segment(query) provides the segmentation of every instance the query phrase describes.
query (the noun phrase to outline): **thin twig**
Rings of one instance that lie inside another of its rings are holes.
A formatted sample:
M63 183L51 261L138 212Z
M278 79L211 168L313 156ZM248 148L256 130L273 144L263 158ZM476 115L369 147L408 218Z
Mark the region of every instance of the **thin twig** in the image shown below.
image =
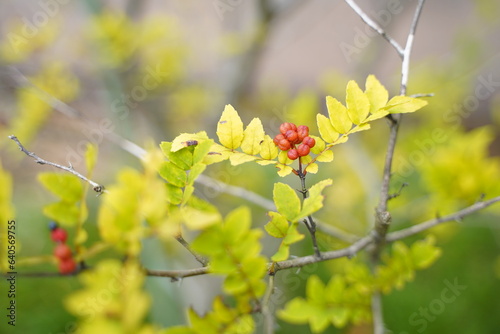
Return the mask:
M452 214L446 216L433 219L410 227L402 230L393 232L388 234L386 239L389 243L397 240L403 239L426 230L444 222L455 221L460 221L462 218L475 212L483 209L495 203L500 202L500 195L487 201L478 202L470 206Z
M274 291L274 281L275 275L269 275L269 277L267 289L263 298L262 305L262 312L264 319L264 334L274 334L274 315L272 311L269 306L271 297Z
M184 270L156 270L146 269L145 272L147 276L158 277L168 277L173 279L171 280L178 280L183 278L195 276L204 275L209 273L208 267L201 267L199 268L190 269Z
M395 49L400 57L403 57L404 51L397 41L395 41L392 37L388 35L382 27L368 16L353 0L344 0L360 17L367 25L375 31L382 37L388 41Z
M209 262L207 258L201 255L194 251L186 240L180 234L175 236L175 239L191 253L199 263L203 265L204 267L208 265L208 261Z
M82 180L88 183L92 186L94 191L99 195L106 191L103 185L101 185L87 178L83 175L78 172L73 168L71 164L68 166L63 166L43 159L38 156L34 153L27 150L22 144L16 136L10 134L9 138L16 142L22 152L23 152L30 157L34 159L36 163L43 165L49 165L61 169L70 173L78 177Z
M400 95L405 95L407 86L409 71L410 57L412 49L415 33L419 20L423 7L425 0L419 0L413 19L407 39L406 45L404 50L404 54L402 64L402 75L400 91Z

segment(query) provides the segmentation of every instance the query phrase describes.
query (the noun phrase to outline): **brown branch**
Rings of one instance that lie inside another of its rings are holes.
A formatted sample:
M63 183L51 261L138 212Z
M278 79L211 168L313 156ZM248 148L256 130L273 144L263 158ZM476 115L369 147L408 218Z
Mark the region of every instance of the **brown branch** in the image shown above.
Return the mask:
M16 142L22 152L23 152L30 157L34 159L36 163L43 165L49 165L61 169L70 173L78 177L82 180L88 183L92 186L94 191L99 195L106 191L103 185L101 185L87 178L75 170L70 163L69 166L63 166L43 159L38 156L34 153L27 150L18 139L16 136L10 134L9 138Z

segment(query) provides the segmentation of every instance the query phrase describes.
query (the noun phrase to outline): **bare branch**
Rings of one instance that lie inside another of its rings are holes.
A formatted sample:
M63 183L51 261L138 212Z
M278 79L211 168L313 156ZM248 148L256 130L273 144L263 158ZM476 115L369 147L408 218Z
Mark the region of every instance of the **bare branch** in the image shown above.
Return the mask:
M206 257L202 256L193 250L189 244L182 236L182 235L179 234L174 238L183 246L194 256L197 261L205 267L206 267L208 263L208 259Z
M388 234L386 240L390 242L406 238L413 235L424 231L437 225L445 222L454 221L460 221L462 218L475 212L483 209L495 203L500 202L500 195L487 201L478 202L455 213L446 216L433 219L413 226L402 230L393 232Z
M63 166L43 159L38 156L34 153L27 150L18 139L15 135L10 135L9 138L16 142L22 152L23 152L30 157L34 159L36 163L43 165L49 165L61 169L70 173L78 177L82 180L88 183L92 186L94 191L99 195L106 191L103 185L101 185L87 178L75 170L74 169L71 164L68 166Z
M323 252L321 254L321 259L314 255L311 255L283 261L270 264L269 274L273 274L280 270L299 267L302 267L306 265L329 260L345 257L349 257L350 258L354 256L361 250L365 248L374 241L374 236L370 235L362 238L348 247L338 250Z
M395 41L392 37L388 35L382 27L368 16L353 0L344 0L360 17L367 25L375 31L392 45L397 52L400 57L403 57L404 51L397 41Z
M403 59L402 64L402 75L400 91L400 95L406 95L406 89L408 80L410 59L414 38L415 33L425 0L419 0L413 19L407 39L406 45L404 51Z
M274 315L272 311L269 306L270 299L274 291L274 275L270 275L269 277L267 289L263 298L262 307L262 312L264 319L264 330L265 334L274 334Z
M380 292L376 290L373 294L371 299L372 303L371 303L373 327L374 333L378 333L382 334L386 332L383 318L383 314L382 297Z
M195 276L209 274L208 267L201 267L199 268L190 269L184 270L156 270L146 269L145 272L147 276L160 277L168 277L173 279L171 280L178 280L186 277L190 277Z

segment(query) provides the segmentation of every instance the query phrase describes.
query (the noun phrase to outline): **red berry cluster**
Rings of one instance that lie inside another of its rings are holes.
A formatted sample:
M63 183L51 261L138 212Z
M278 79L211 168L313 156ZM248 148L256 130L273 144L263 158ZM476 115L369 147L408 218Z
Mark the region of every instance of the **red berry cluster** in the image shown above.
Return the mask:
M72 252L69 246L65 244L67 237L67 232L62 228L58 226L56 222L52 222L48 225L51 231L51 237L52 241L58 243L54 249L54 255L59 261L59 272L62 274L68 274L72 273L77 269L77 265L72 256Z
M276 135L274 139L274 143L283 151L288 151L287 153L288 159L295 160L299 157L307 156L310 152L310 149L315 146L315 140L309 136L309 129L306 125L301 125L297 127L294 123L285 122L280 125L280 134Z

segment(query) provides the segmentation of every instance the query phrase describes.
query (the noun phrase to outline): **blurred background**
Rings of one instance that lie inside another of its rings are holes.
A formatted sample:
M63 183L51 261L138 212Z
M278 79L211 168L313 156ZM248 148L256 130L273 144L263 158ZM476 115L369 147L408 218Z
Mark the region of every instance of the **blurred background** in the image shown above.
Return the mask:
M235 106L246 125L253 117L261 117L267 134L274 135L283 121L308 125L316 135L315 114L326 112L325 96L331 95L344 102L346 81L353 79L362 85L368 74L375 74L393 96L399 93L401 60L389 44L369 29L345 2L323 0L303 1L267 0L105 1L1 1L0 6L0 160L4 169L12 175L15 216L18 227L18 271L57 271L52 261L21 260L53 254L43 206L55 200L38 182L36 175L50 167L36 165L6 137L14 133L28 148L43 158L84 170L83 152L88 141L99 146L99 158L93 179L102 184L112 183L118 170L126 166L140 168L140 161L124 148L124 138L142 147L171 140L182 132L206 131L214 139L217 121L226 103ZM395 193L405 183L409 184L391 204L394 230L450 213L481 199L500 195L500 11L498 0L444 0L425 3L414 43L407 94L434 93L426 108L403 119L395 160L392 188ZM418 274L414 282L384 298L385 320L392 333L494 333L500 324L500 256L500 205L467 218L460 224L453 223L432 229L444 254L434 266ZM381 119L369 131L353 135L348 143L335 148L335 161L320 167L320 173L310 177L311 184L330 176L334 181L318 218L348 236L361 237L371 230L388 136L387 124ZM75 320L64 308L63 298L80 286L75 278L18 278L16 333L73 333ZM172 284L168 279L148 278L146 285L154 300L148 320L164 327L185 323L184 307L191 306L203 313L220 290L218 278L199 277ZM357 0L358 4L404 47L417 0ZM271 198L273 183L280 180L273 167L220 164L206 170L208 176ZM313 271L326 281L348 260L339 260L277 276L278 291L273 298L275 310L294 296L303 295L306 279ZM151 241L144 245L144 264L151 269L193 268L198 265L179 245ZM268 220L264 209L202 184L196 192L218 206L223 214L244 203L252 207L255 227L262 227ZM426 319L420 312L440 297L447 284L456 280L467 288L452 302ZM100 199L89 195L89 244L98 237L95 219ZM319 234L321 248L327 250L346 246L345 241ZM309 333L309 326L292 326L280 321L277 333ZM368 326L340 330L329 327L325 333L371 333ZM307 239L291 251L297 256L311 253ZM264 252L271 255L277 246L276 240L264 238ZM0 333L10 333L3 315ZM290 176L284 181L298 188L298 180ZM3 300L6 282L2 279L0 292ZM425 328L414 320L425 318ZM111 251L100 256L114 256Z

